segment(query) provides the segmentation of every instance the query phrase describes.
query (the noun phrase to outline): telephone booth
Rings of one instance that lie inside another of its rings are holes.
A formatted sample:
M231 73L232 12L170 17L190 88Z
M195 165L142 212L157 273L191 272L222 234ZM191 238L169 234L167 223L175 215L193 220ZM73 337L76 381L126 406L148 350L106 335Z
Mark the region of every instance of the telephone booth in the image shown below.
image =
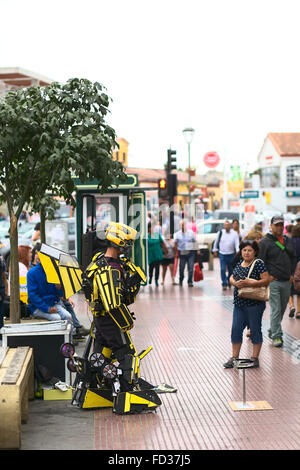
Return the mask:
M129 225L137 230L137 238L132 250L131 255L133 262L141 267L147 274L147 240L146 217L146 198L144 189L138 187L138 176L134 174L128 174L126 181L121 183L117 186L112 186L109 190L102 194L98 188L97 181L85 182L82 183L79 179L75 179L76 191L76 222L77 244L76 255L80 264L85 268L90 261L94 251L98 248L101 248L101 236L98 238L105 226L110 221L118 222Z

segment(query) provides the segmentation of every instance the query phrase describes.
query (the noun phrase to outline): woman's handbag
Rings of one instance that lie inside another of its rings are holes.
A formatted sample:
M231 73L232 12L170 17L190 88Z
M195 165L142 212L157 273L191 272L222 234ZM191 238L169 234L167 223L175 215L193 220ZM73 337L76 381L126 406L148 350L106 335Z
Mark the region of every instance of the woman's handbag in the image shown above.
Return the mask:
M194 282L198 282L202 280L203 280L203 272L201 268L200 267L199 263L195 263L194 268Z
M269 286L262 286L256 287L252 286L250 287L243 287L238 289L238 293L239 297L254 300L264 301L268 301L270 296L270 291ZM250 278L253 269L255 264L258 259L256 259L252 264L248 274L247 278Z
M299 261L296 266L296 269L294 274L293 281L294 289L299 292L300 290L300 261Z

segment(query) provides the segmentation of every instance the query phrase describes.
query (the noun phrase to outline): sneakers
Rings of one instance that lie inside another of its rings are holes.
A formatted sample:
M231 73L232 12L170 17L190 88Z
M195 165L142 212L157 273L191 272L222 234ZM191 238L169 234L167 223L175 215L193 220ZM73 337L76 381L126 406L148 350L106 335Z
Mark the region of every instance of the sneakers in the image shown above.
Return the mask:
M238 358L231 357L227 362L223 364L223 367L226 368L233 368L234 366L234 362L237 358L238 360Z
M299 319L300 319L300 312L296 312L296 317L294 318Z
M282 347L283 343L282 339L280 338L276 338L272 340L272 345L275 347Z
M86 328L81 325L80 327L76 328L76 334L83 336L86 336L90 334L90 330Z
M257 358L251 357L251 359L253 362L253 363L252 367L255 368L259 367L259 359Z
M292 318L293 318L296 310L295 307L291 307L289 313L289 317Z
M272 333L271 329L268 329L268 336L271 340L272 338Z
M223 364L223 367L226 368L232 368L234 367L234 363L238 358L231 357L227 362ZM251 361L253 361L253 365L251 365L251 368L258 368L259 366L259 359L257 358L251 357Z

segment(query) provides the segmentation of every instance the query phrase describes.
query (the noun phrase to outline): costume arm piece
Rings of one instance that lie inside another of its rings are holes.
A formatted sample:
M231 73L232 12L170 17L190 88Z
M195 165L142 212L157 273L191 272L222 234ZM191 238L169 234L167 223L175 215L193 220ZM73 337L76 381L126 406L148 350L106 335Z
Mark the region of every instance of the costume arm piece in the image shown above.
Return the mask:
M141 268L137 266L132 262L128 260L124 260L124 266L126 273L126 277L124 285L124 302L127 306L133 303L139 291L141 283L146 281L146 277L145 273Z

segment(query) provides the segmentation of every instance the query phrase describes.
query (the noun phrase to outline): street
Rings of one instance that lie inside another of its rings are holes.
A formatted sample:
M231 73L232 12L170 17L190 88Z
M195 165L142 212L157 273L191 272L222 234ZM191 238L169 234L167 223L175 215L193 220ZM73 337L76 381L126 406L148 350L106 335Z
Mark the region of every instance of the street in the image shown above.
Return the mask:
M138 351L152 345L153 349L141 363L141 375L154 384L166 383L176 388L178 393L160 394L162 404L155 413L122 416L113 414L111 409L81 410L74 407L67 401L51 401L35 400L30 403L29 422L22 426L22 450L42 449L71 450L211 450L298 449L300 435L299 372L300 321L288 318L287 312L283 321L284 345L281 349L273 348L267 334L269 319L269 306L265 312L263 322L264 341L260 357L260 368L246 371L247 400L265 401L274 409L261 411L232 411L228 402L243 400L242 371L233 369L225 370L221 364L231 356L230 334L232 314L232 291L222 292L219 278L218 261L215 261L215 271L204 270L204 279L192 288L171 285L169 279L165 286L142 288L137 300L132 309L136 315L136 323L132 333L133 341ZM77 314L86 327L90 324L86 304L81 295L76 295ZM248 359L251 355L251 341L245 337L240 356ZM83 348L83 344L76 348L79 353Z

